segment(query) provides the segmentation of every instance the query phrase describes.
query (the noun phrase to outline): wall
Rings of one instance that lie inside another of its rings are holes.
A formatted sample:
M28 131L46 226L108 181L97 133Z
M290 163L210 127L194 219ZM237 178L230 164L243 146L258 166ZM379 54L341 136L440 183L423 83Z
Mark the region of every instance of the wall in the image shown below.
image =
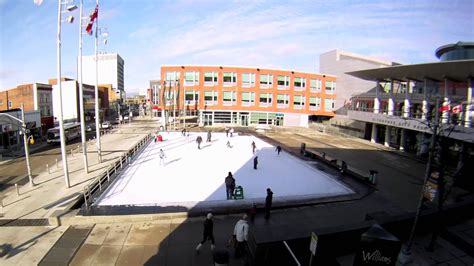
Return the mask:
M78 110L78 101L77 92L76 81L62 81L61 88L62 86L62 98L63 118L64 122L79 121ZM60 96L59 90L57 85L53 85L53 105L54 117L56 117L55 121L57 122L59 118L60 110L60 99L59 94Z

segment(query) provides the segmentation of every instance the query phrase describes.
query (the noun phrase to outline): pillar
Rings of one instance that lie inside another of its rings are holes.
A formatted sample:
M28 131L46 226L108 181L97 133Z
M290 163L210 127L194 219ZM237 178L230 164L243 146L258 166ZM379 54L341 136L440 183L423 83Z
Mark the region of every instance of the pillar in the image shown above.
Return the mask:
M422 120L427 120L428 116L429 117L428 113L429 111L429 107L427 97L427 81L428 80L424 79L423 97L422 104Z
M390 82L389 98L388 101L388 115L389 115L393 116L394 114L395 100L394 102L393 91L394 82L392 79Z
M400 151L404 151L406 146L406 129L401 129L400 148L399 146L399 149Z
M165 112L166 112L164 108L161 110L161 119L163 128L166 129L166 123Z
M449 123L449 116L450 112L449 108L450 102L448 91L448 80L446 77L444 80L445 86L444 93L444 97L442 105L443 109L444 108L441 114L441 123L445 124ZM449 107L446 107L447 106ZM446 110L447 109L449 110Z
M407 118L411 117L411 113L410 110L411 106L410 89L410 80L407 80L407 88L406 90L404 104L403 117Z
M384 146L389 147L390 147L390 139L391 133L390 135L391 131L391 127L390 126L386 126L385 137Z
M374 106L373 113L379 113L380 111L380 83L378 80L376 83L376 95L374 99Z
M472 92L473 94L472 85L473 81L471 77L469 78L468 79L468 83L467 94L468 92L467 99L467 104L464 113L464 126L467 127L471 127L471 120L472 96Z
M372 124L371 140L372 143L377 143L377 126L376 124Z

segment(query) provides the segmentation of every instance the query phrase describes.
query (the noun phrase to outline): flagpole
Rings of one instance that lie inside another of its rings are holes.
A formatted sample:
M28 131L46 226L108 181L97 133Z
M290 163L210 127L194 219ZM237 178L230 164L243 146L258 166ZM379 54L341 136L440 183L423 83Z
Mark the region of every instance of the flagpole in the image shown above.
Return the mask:
M79 29L79 48L78 71L79 94L80 100L80 112L81 132L81 136L83 156L85 174L88 174L88 164L86 138L85 124L84 109L83 91L82 74L82 46L83 42L82 37L82 30L83 8L83 0L80 0Z
M98 15L99 0L96 0L96 9L94 12L98 11L97 12L95 19L96 20L95 29L95 68L96 72L95 87L95 108L96 136L96 142L98 158L98 163L102 163L101 152L100 127L100 120L99 105L98 84L98 26L99 22Z

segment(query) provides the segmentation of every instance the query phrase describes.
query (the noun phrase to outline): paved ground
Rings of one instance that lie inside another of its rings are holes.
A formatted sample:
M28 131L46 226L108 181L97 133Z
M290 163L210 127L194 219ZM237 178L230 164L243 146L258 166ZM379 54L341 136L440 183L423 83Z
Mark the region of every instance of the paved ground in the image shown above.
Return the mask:
M209 244L203 247L201 254L195 255L194 248L202 238L202 218L176 217L163 217L158 220L138 221L127 220L122 217L112 217L102 222L90 222L82 225L46 226L25 227L13 226L14 222L0 227L0 265L27 265L36 264L43 259L42 265L65 265L69 261L74 265L210 265L212 261ZM370 144L312 132L296 133L273 133L268 136L284 143L286 148L298 150L301 142L306 142L308 147L318 149L332 157L344 160L361 172L367 172L376 164L380 173L378 191L363 199L352 203L346 202L273 211L271 219L267 222L258 214L252 229L269 228L304 222L316 227L363 221L366 213L389 208L388 212L397 213L414 210L420 189L425 165L408 158L384 152ZM33 189L26 185L20 188L20 196L13 190L8 190L4 208L0 211L7 219L44 218L67 206L67 200L78 195L84 185L92 179L109 163L151 130L148 123L136 123L103 138L104 163L92 165L92 173L86 176L81 169L83 160L77 155L70 160L70 167L72 188L66 189L60 169L56 169L50 174L43 173L34 179L39 185ZM438 250L434 253L428 253L422 248L427 242L426 237L421 236L415 240L414 248L417 260L411 265L472 265L474 259L439 237L437 243ZM217 248L225 248L239 215L220 215L215 217L215 235ZM91 145L89 162L97 161ZM233 259L231 265L240 265L242 261ZM405 166L400 171L398 165ZM430 256L438 258L430 260Z

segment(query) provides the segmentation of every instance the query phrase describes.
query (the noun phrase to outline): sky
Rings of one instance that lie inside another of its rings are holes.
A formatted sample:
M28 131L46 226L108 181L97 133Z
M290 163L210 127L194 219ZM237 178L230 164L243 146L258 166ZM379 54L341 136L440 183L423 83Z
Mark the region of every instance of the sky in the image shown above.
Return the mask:
M360 1L340 0L322 1L318 0L272 1L246 0L100 0L99 26L108 30L107 45L100 44L99 52L118 53L125 61L125 89L128 95L147 90L150 80L160 79L160 65L207 65L244 66L282 69L309 72L319 72L319 54L338 49L405 64L430 62L437 61L434 52L439 46L460 41L474 41L474 0L372 0ZM0 0L0 91L33 82L47 83L48 79L56 77L57 1L45 0L39 7L30 0ZM72 13L77 18L73 24L62 23L62 76L77 78L78 35L78 20L79 14L77 10ZM83 55L92 55L94 51L94 40L93 36L83 35ZM84 0L84 14L89 14L95 7L95 0Z

